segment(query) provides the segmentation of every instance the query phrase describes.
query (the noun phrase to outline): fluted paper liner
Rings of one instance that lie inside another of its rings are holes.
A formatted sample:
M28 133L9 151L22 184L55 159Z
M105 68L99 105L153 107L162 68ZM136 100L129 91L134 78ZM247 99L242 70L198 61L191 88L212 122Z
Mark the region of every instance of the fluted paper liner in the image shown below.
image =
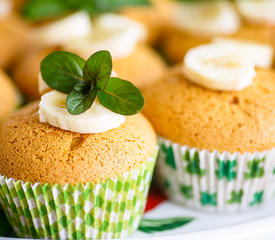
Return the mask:
M37 184L26 183L2 176L0 176L0 195L1 203L8 218L18 236L26 238L77 239L84 239L105 238L105 239L126 237L138 227L145 205L158 150L157 148L154 155L147 160L139 169L131 171L115 178L110 178L106 181L95 184L91 183L73 185L69 184L62 186L58 184L53 186L49 184Z
M199 150L178 144L159 136L160 152L156 168L156 172L159 182L167 196L172 200L186 206L197 209L201 209L219 212L236 212L250 208L270 201L274 195L275 183L275 148L269 151L241 154L236 152L232 154L228 152L219 153L218 151Z

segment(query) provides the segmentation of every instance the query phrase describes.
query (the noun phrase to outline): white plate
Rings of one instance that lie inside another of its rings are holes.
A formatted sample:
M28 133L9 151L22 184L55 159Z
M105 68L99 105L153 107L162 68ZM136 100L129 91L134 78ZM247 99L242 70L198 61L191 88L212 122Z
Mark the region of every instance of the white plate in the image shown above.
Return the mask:
M153 238L170 240L173 235L173 239L196 240L218 239L221 240L247 240L245 239L254 240L268 240L275 239L275 203L265 207L257 208L241 214L231 214L223 215L219 214L203 213L185 209L173 203L167 201L155 207L156 208L145 214L144 218L153 219L159 219L173 217L189 216L194 217L193 221L177 229L166 231L157 232L149 235L139 231L132 235L132 239L153 239Z

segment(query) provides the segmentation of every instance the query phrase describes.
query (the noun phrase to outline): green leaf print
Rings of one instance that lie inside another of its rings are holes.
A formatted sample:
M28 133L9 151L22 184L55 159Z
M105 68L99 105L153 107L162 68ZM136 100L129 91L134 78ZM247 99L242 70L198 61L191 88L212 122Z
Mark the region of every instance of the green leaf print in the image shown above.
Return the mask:
M165 159L166 164L170 166L171 168L176 169L176 165L174 156L172 146L167 147L163 144L161 145L162 149L166 156Z
M230 161L223 161L219 159L217 159L218 167L220 167L216 170L216 174L219 179L220 180L224 178L227 178L228 181L230 181L236 178L236 172L233 168L237 165L237 161L236 160Z
M237 192L233 190L231 193L231 199L227 201L228 204L241 203L243 195L243 190L241 190Z
M202 205L204 206L208 205L215 206L217 205L217 200L216 202L217 196L217 194L216 193L212 194L210 194L206 192L201 192L201 198L200 200Z
M263 176L264 175L264 171L263 167L262 167L259 165L265 161L265 157L261 158L263 159L254 159L251 161L249 161L247 165L249 170L247 171L249 172L245 173L245 178L248 179L255 178L259 178Z
M192 217L178 217L180 218L176 218L156 219L142 219L141 221L138 229L143 232L147 233L151 233L163 231L170 230L177 228L178 228L187 224L194 220L194 218Z
M180 188L181 193L188 199L191 199L193 196L193 192L192 194L193 189L192 186L185 185L181 185Z
M254 205L262 203L262 199L263 197L264 191L260 191L262 192L255 193L253 197L254 198L252 202L248 205L253 206L254 206Z
M203 176L205 175L206 171L201 169L200 166L200 160L198 152L195 152L195 153L191 159L189 151L185 151L187 152L184 155L184 160L188 162L188 164L186 168L186 171L191 174L194 175L196 174L202 177Z

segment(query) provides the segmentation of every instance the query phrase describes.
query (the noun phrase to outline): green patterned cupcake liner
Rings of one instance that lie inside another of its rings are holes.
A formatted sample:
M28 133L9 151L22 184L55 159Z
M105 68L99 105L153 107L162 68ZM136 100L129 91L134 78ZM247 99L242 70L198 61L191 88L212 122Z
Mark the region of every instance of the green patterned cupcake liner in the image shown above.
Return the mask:
M188 207L202 210L206 210L218 212L238 212L271 201L274 195L275 183L275 149L269 151L241 154L237 152L232 154L228 152L219 153L218 151L198 150L198 149L180 145L169 140L159 137L160 151L159 157L156 168L157 179L165 193L171 200Z
M129 172L115 178L110 178L103 182L72 185L70 184L63 186L59 184L53 186L49 184L37 184L26 183L9 178L0 175L0 200L6 215L19 237L28 238L73 239L121 238L127 236L137 229L143 213L151 180L158 151L157 147L154 155L147 160L140 168Z

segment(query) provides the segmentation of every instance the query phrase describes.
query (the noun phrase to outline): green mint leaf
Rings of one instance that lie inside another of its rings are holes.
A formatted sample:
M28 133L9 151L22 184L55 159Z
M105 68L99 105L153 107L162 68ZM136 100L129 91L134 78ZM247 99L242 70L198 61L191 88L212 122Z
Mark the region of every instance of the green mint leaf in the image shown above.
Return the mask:
M152 3L148 0L84 0L82 4L82 9L84 9L88 11L91 15L99 14L99 13L116 11L124 7L133 6L147 6L151 4Z
M100 13L116 11L124 7L131 6L146 6L151 4L150 0L29 0L23 9L22 14L27 18L34 21L38 21L51 18L55 18L60 17L68 13L75 11L83 10L89 12L92 16L100 14Z
M66 102L67 108L69 113L73 115L77 115L82 113L88 110L92 105L96 97L97 92L96 88L92 89L90 87L87 83L78 83L74 88L68 96Z
M23 9L22 14L27 18L31 20L37 21L49 18L53 18L62 16L66 13L67 13L71 10L68 4L63 0L29 0Z
M91 84L92 88L97 87L100 89L104 88L108 81L110 77L112 70L112 59L110 53L107 51L101 51L94 53L87 61L84 67L83 72L83 77L85 81L87 81L91 82Z
M144 99L140 90L131 83L127 81L117 78L110 78L107 84L104 89L98 91L98 98L101 104L112 111L119 114L126 115L132 115L137 113L143 109L144 103Z
M60 51L56 51L51 53L42 60L41 64L41 68L40 66L42 76L44 81L46 82L48 86L58 91L66 94L70 93L75 85L82 82L83 78L82 79L83 74L82 70L85 64L84 60L78 56L72 53Z
M100 14L106 12L111 12L116 11L124 7L131 6L144 6L151 5L151 2L148 0L67 0L74 9L83 10L89 12L92 16Z

